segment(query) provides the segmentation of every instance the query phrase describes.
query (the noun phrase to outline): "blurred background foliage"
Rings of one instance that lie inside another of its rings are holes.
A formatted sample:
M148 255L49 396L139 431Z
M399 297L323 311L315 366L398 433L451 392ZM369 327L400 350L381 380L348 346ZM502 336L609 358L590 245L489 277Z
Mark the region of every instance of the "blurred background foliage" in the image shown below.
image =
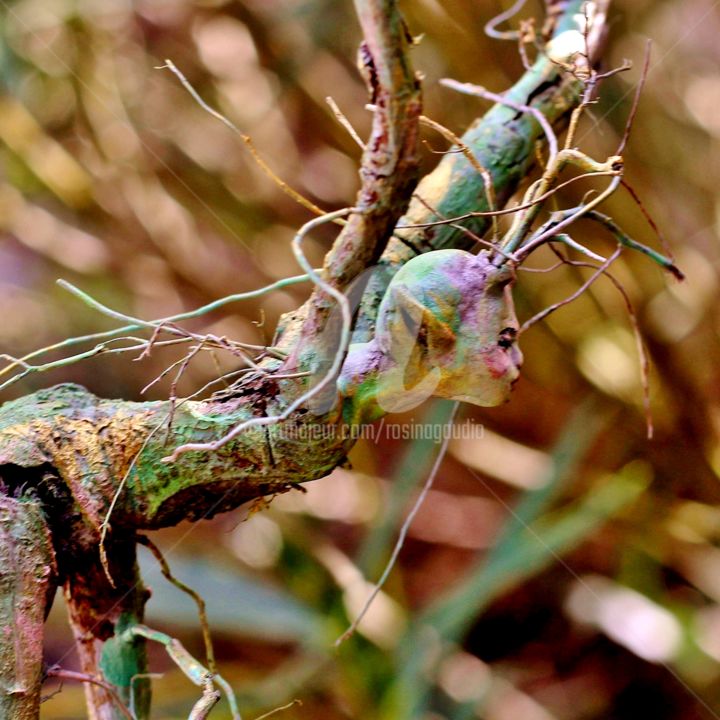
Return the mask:
M522 337L526 365L510 405L488 410L464 407L459 421L485 425L484 436L453 441L429 497L412 525L397 566L357 634L336 650L333 645L381 572L407 508L426 477L439 446L431 441L394 439L386 431L355 446L351 466L250 514L246 508L215 519L154 534L178 575L206 596L222 670L237 688L247 718L300 698L278 717L315 719L458 720L692 719L720 717L720 358L717 269L720 168L720 9L712 0L617 0L613 6L607 65L633 60L636 68L606 84L580 134L582 148L600 160L613 152L622 132L648 36L654 43L652 67L626 157L626 176L662 230L689 279L680 285L641 256L625 256L615 268L637 311L652 362L651 389L656 438L646 440L638 360L622 298L606 280ZM324 102L330 94L363 137L371 122L354 62L359 35L350 0L20 0L2 2L0 62L0 352L18 355L66 337L105 329L109 322L58 289L53 280L62 276L114 307L149 319L169 315L297 273L288 242L307 215L259 170L239 138L197 107L167 70L155 69L170 57L205 97L251 135L263 158L291 185L328 210L353 202L360 151ZM412 34L423 36L412 57L424 76L426 114L460 133L485 106L437 85L445 75L503 91L523 71L514 45L486 39L482 25L509 2L410 0L402 3ZM3 392L2 401L59 381L78 381L102 396L140 399L140 390L178 356L167 350L135 363L126 357L103 357L34 377ZM269 339L280 314L300 305L308 288L298 286L194 322L194 328L250 342ZM143 566L153 591L147 623L178 637L199 656L202 648L194 606L166 582L143 553ZM522 273L516 293L521 319L576 290L586 271L563 268L548 274ZM156 718L184 718L198 693L158 648L152 648ZM47 662L74 667L73 645L58 597L48 625ZM605 208L636 239L657 242L630 195L619 192ZM81 688L66 685L42 706L43 719L84 718ZM177 389L187 395L218 374L213 362L198 355ZM447 422L449 406L431 402L414 413L386 421L418 425ZM610 247L596 228L586 227L576 236L600 252ZM423 159L427 169L436 164L442 141L428 134ZM330 232L308 243L310 258L319 263L331 239ZM573 185L559 203L575 205L587 188ZM160 382L144 397L167 398L168 382ZM553 258L537 253L532 265L548 266Z

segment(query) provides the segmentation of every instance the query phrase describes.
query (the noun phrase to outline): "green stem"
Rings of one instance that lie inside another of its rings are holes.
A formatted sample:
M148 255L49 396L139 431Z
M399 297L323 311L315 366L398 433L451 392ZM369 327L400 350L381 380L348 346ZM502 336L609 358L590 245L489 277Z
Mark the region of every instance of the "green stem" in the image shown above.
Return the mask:
M620 244L631 249L645 254L662 267L672 273L677 279L681 281L685 279L684 273L679 269L671 259L647 246L631 238L608 216L597 211L592 211L587 214L587 218L603 225L616 239Z

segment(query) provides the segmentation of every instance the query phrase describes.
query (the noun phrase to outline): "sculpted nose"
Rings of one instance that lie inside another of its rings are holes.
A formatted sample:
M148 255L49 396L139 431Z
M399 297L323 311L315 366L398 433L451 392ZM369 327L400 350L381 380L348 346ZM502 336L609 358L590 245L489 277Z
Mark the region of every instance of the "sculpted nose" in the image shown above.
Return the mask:
M519 370L523 363L524 359L523 354L519 348L515 343L510 351L510 356L513 363Z

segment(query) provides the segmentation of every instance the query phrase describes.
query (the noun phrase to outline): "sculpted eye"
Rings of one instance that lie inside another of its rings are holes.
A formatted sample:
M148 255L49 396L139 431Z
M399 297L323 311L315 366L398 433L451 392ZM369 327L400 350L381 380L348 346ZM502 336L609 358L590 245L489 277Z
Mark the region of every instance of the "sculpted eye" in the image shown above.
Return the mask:
M509 327L500 331L499 337L498 344L501 348L506 349L510 349L514 343L516 339L517 335L517 329Z

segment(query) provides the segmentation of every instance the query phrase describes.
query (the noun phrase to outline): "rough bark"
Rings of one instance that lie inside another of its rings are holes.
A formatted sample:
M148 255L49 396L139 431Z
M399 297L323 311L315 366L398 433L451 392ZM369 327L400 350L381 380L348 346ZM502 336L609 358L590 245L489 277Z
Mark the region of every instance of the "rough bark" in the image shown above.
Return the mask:
M19 500L0 494L0 717L16 720L34 720L39 714L43 641L43 626L55 589L55 564L49 531L44 519L41 504L27 497Z

